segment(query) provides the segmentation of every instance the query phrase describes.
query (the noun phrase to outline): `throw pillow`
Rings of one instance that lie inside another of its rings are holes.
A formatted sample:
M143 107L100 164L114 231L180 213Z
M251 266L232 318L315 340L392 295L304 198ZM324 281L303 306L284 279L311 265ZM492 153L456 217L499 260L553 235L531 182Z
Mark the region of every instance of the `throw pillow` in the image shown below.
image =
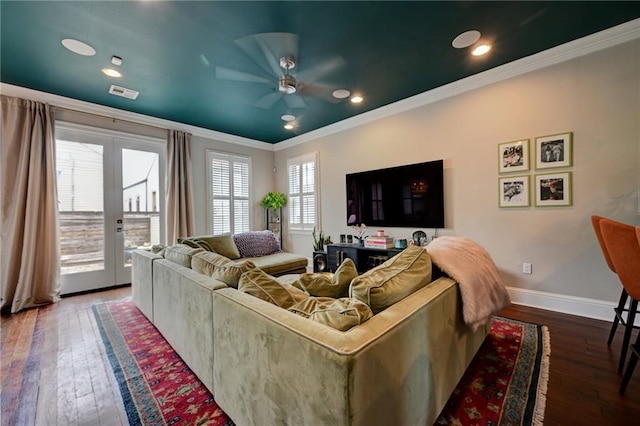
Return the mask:
M341 331L346 331L353 327L362 323L373 316L372 310L364 303L356 299L346 298L334 299L326 297L310 297L305 300L298 303L287 310L292 312Z
M164 251L164 258L173 262L179 264L188 268L191 268L191 264L192 256L204 250L201 248L195 248L182 244L177 244L172 246L166 247Z
M207 241L202 239L198 237L182 237L177 239L177 243L187 245L191 247L197 248L201 248L207 251L213 251L212 247L211 247Z
M347 258L343 262L334 273L304 273L292 284L313 296L322 297L338 298L347 296L349 285L354 278L359 274L354 263L351 259Z
M430 257L422 247L416 246L410 246L402 252L376 267L353 279L349 291L350 296L359 300L370 306L374 313L379 312L430 283L432 271Z
M205 242L211 247L212 251L216 252L230 259L237 259L241 257L233 238L229 233L225 235L207 236L201 236L197 238Z
M267 230L262 231L254 231L235 234L233 235L233 239L237 247L241 257L259 257L279 252L281 251L280 245L273 232Z
M191 268L195 271L211 277L213 275L215 268L221 266L226 265L234 262L225 257L215 252L207 251L203 251L193 255L191 263Z
M279 283L276 278L267 274L260 269L256 269L245 273L241 277L238 284L238 290L252 295L265 301L286 309L309 297L306 293L290 285L284 285Z
M229 286L234 288L238 288L238 284L241 276L246 272L257 270L259 270L251 260L244 260L238 262L230 261L225 264L216 265L213 269L211 277L223 282Z

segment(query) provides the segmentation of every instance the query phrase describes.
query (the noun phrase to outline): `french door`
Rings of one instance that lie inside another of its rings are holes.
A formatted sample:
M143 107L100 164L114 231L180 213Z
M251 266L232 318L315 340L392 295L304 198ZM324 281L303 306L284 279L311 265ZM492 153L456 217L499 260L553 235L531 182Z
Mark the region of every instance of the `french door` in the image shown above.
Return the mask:
M60 232L62 287L62 294L67 294L131 283L131 252L138 248L150 250L151 246L164 241L164 140L59 122L56 125L56 161Z

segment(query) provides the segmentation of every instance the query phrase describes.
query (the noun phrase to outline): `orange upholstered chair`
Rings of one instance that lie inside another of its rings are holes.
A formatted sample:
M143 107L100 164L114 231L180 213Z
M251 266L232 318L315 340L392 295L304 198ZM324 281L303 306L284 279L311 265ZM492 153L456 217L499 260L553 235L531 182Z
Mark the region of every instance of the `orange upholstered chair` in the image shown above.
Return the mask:
M635 343L631 347L631 356L620 387L620 393L624 393L630 379L639 359L640 355L640 332L637 336ZM640 246L640 226L636 226L635 229L636 238L639 246ZM636 259L636 262L640 262L640 260Z
M626 326L625 320L623 317L623 313L628 311L625 307L628 297L629 296L623 286L618 304L614 311L615 315L608 339L608 345L611 345L619 322L624 326ZM600 227L600 223L603 217L595 215L590 217L599 244L607 265L614 274L616 271L607 248L603 239ZM624 354L620 358L624 360Z
M601 219L600 225L602 236L616 272L621 283L631 299L627 320L626 322L620 361L618 371L622 373L637 310L638 302L640 299L640 245L637 238L635 227L607 219Z

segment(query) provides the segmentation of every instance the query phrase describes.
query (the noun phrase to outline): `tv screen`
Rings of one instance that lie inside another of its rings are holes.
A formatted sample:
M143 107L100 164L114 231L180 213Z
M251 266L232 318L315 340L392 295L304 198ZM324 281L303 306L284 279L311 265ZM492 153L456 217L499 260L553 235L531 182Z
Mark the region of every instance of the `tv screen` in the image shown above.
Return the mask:
M346 174L347 212L347 225L354 225L363 223L370 227L407 227L444 228L444 198L443 175L443 160L428 162L356 173Z

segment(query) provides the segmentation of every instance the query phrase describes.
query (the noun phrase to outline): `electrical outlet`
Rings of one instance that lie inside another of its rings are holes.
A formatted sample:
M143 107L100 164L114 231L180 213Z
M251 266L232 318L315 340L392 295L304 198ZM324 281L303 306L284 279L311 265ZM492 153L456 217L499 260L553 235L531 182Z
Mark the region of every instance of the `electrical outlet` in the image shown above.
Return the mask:
M523 274L532 274L532 264L530 263L523 263L522 266L522 270Z

